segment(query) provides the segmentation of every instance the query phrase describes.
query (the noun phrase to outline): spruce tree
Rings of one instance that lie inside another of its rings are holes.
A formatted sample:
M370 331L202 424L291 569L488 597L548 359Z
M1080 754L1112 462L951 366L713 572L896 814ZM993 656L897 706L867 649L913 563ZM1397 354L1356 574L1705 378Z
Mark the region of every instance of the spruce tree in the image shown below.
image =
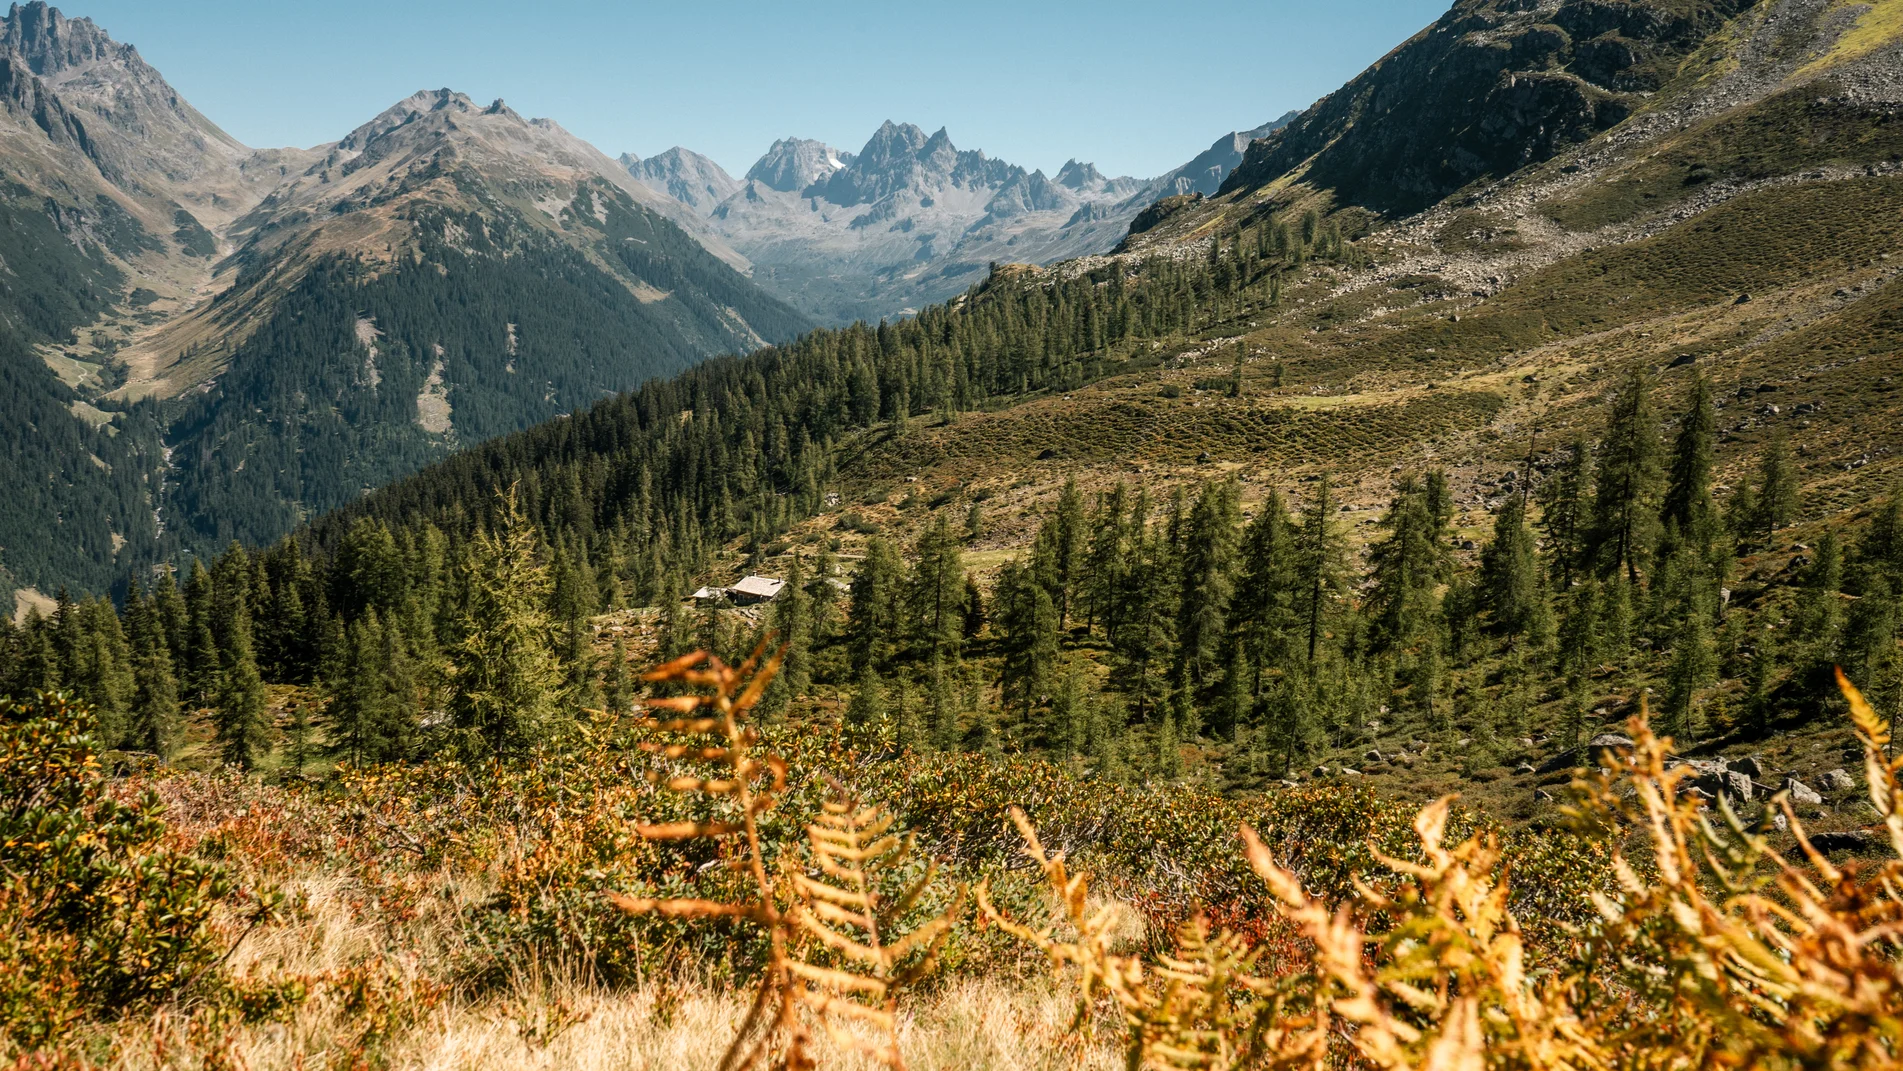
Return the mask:
M561 707L564 675L554 649L555 629L547 610L552 586L532 528L513 495L502 498L495 526L478 534L470 546L461 572L465 592L460 639L453 652L455 666L451 711L466 751L479 758L517 751L546 738Z
M1298 553L1297 579L1300 586L1305 629L1306 666L1311 677L1317 672L1322 640L1333 601L1344 591L1346 582L1344 543L1333 522L1334 503L1330 477L1324 474L1317 484L1314 498L1305 509Z
M1642 371L1634 370L1625 380L1614 399L1608 425L1598 448L1593 506L1594 530L1600 547L1602 568L1609 572L1623 572L1634 584L1649 567L1657 536L1660 465L1658 429L1650 402L1649 386Z
M125 609L127 634L134 685L127 734L128 744L168 760L175 755L182 742L183 729L178 696L178 686L156 601L142 597L135 580L128 592Z
M1755 492L1755 510L1752 521L1752 536L1763 546L1770 546L1777 531L1790 525L1795 518L1799 507L1796 474L1791 460L1788 440L1781 431L1774 435L1762 454Z
M213 710L213 721L222 756L226 762L246 770L254 769L269 749L270 733L264 684L256 662L246 585L235 571L226 583L219 583L210 629L215 639L216 668L209 702Z
M1570 590L1576 578L1590 569L1591 537L1594 512L1592 497L1592 452L1590 443L1582 436L1575 436L1562 448L1560 463L1553 475L1540 486L1537 496L1541 506L1541 523L1554 577L1561 592Z

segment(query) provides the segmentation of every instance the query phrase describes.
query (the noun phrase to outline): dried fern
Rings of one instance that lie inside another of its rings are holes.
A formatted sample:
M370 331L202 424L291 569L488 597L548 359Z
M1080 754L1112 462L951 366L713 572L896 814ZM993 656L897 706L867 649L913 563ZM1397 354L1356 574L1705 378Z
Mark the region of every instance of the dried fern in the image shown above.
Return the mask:
M1088 903L1088 875L1071 873L1062 858L1048 855L1024 813L1014 806L1009 815L1026 842L1026 854L1039 865L1055 897L1057 909L1050 924L1037 929L1011 919L992 903L987 885L977 889L981 910L994 925L1043 951L1055 970L1075 970L1080 993L1072 1032L1085 1028L1100 997L1114 1001L1125 1025L1125 1048L1132 1068L1148 1063L1172 1068L1221 1069L1251 1066L1280 1039L1273 1027L1283 1006L1272 985L1254 974L1257 953L1231 934L1211 934L1201 918L1190 919L1178 932L1177 955L1163 958L1148 975L1141 959L1112 951L1119 909L1111 904L1092 911Z
M758 734L744 722L779 667L779 655L760 662L764 647L737 669L701 652L674 660L646 674L646 681L707 689L705 694L651 700L645 705L682 716L642 723L649 731L708 738L696 743L646 741L639 746L654 755L710 767L708 776L648 774L670 791L707 797L724 813L718 820L637 825L642 837L662 841L709 840L751 878L750 896L733 901L612 897L624 912L680 918L733 918L762 926L769 939L768 958L753 1004L719 1065L723 1071L768 1065L793 1071L815 1068L809 1019L818 1022L837 1046L902 1070L896 1015L899 994L929 972L963 905L962 887L949 908L902 932L902 924L932 887L932 866L889 898L884 891L911 858L913 842L892 832L893 817L877 806L857 807L840 787L806 831L817 873L775 872L768 860L758 820L786 793L787 765L777 756L755 752ZM841 1020L859 1025L860 1032L842 1027ZM877 1040L867 1041L860 1035L869 1028Z
M892 834L893 816L876 805L857 809L841 789L806 830L819 876L792 875L798 901L792 918L809 941L839 957L848 969L821 966L803 958L790 961L789 969L805 986L799 999L817 1014L837 1046L865 1054L895 1069L904 1066L896 1041L895 1012L899 993L929 973L963 906L963 887L948 908L901 935L900 924L929 891L936 869L930 866L895 896L886 897L881 890L904 867L914 851L913 839ZM833 1025L833 1018L851 1019L873 1029L881 1039L871 1044Z

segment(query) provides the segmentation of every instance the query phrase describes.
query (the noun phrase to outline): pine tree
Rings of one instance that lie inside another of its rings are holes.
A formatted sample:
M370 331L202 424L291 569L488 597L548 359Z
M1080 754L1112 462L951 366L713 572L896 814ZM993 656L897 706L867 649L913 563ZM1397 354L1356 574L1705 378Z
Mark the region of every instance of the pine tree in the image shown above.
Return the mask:
M1176 615L1178 638L1171 678L1176 687L1199 699L1211 695L1221 678L1221 656L1228 637L1228 615L1237 584L1240 525L1239 488L1233 479L1212 482L1203 489L1187 520Z
M916 547L915 562L905 594L906 613L916 649L922 657L957 658L963 641L963 604L965 574L960 549L945 517L941 513L921 536Z
M476 535L461 573L465 592L460 641L454 651L455 671L451 710L467 751L480 757L518 751L545 738L559 710L564 674L554 651L555 628L547 612L552 585L537 546L535 532L512 494L500 500L496 526Z
M625 641L617 635L612 642L603 672L602 691L604 712L618 716L628 714L632 708L633 688L628 667L628 654Z
M1072 621L1074 595L1085 570L1086 544L1086 522L1083 502L1074 478L1067 478L1060 495L1057 510L1050 523L1054 526L1051 541L1054 554L1054 583L1051 593L1058 613L1060 630L1067 630Z
M1036 709L1052 692L1058 648L1058 613L1048 591L1027 568L1012 561L1003 569L994 598L1003 654L1001 677L1004 705L1028 725L1034 721Z
M142 596L135 581L128 591L125 610L127 634L134 685L127 735L128 744L170 760L182 743L183 728L178 697L178 687L157 603Z
M1777 531L1791 524L1798 511L1797 477L1791 462L1788 440L1780 431L1772 437L1761 458L1755 493L1755 510L1752 520L1752 535L1761 545L1769 546Z
M1562 448L1560 464L1552 476L1541 485L1537 496L1541 506L1541 524L1551 562L1551 569L1561 592L1570 590L1576 578L1590 569L1591 536L1594 511L1592 496L1592 452L1590 444L1583 436L1576 436Z
M905 567L895 548L883 538L875 537L868 544L866 554L851 584L850 596L851 602L847 640L854 672L862 676L867 669L886 666L902 633L900 614L902 589L905 581Z
M1524 498L1512 494L1496 516L1493 539L1482 555L1478 580L1479 606L1486 626L1518 647L1522 643L1540 646L1550 630L1550 613L1541 579L1534 539L1526 520Z
M1680 420L1678 434L1674 444L1668 482L1661 512L1661 524L1691 547L1700 562L1713 563L1720 534L1718 517L1712 491L1716 428L1711 389L1703 374L1695 377L1686 411Z
M1792 633L1806 677L1821 678L1820 671L1840 660L1843 628L1843 599L1844 569L1840 544L1835 532L1827 532L1815 548L1813 560L1804 571L1793 616ZM1813 679L1812 683L1822 688L1822 679Z
M1769 732L1775 709L1774 691L1779 667L1779 645L1776 631L1768 628L1760 632L1748 665L1746 675L1747 696L1745 729L1754 738L1761 738Z
M1306 664L1311 678L1316 673L1327 619L1333 602L1345 588L1345 547L1341 536L1335 529L1332 516L1334 506L1330 477L1325 474L1318 482L1314 498L1304 511L1301 537L1299 546L1297 575L1302 594L1306 641Z
M220 563L222 576L214 582L215 598L209 627L215 642L216 669L210 697L215 730L224 761L246 770L254 769L269 748L270 731L263 680L256 662L242 550L234 545L233 551Z
M844 715L844 721L847 740L860 747L875 747L882 735L888 715L886 693L883 681L876 668L868 667L861 675Z
M1594 496L1594 530L1601 549L1601 566L1608 572L1623 571L1634 584L1648 567L1656 543L1660 465L1657 424L1650 404L1649 387L1642 371L1634 370L1625 380L1613 402L1608 426L1597 450L1597 465Z
M929 728L932 747L941 752L955 752L960 747L959 705L954 688L940 659L931 662L927 699L930 723Z
M1711 629L1699 582L1687 585L1680 616L1681 622L1675 637L1673 657L1667 676L1664 727L1683 746L1688 745L1698 728L1696 713L1697 696L1715 680L1717 662L1713 647Z
M1386 535L1370 549L1370 586L1365 605L1371 623L1376 651L1388 652L1407 650L1420 646L1438 618L1438 587L1450 574L1446 550L1423 480L1410 474L1397 483L1394 496L1380 524Z
M214 596L212 578L200 560L194 559L183 596L186 612L184 644L183 676L187 694L198 705L208 705L217 683L219 668L218 649L212 626Z

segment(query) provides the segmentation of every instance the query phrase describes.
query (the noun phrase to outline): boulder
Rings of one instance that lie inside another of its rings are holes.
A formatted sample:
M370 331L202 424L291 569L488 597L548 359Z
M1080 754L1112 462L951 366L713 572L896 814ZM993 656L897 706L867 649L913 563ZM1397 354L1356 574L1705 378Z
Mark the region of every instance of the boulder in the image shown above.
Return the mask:
M1312 772L1312 776L1316 778L1327 778L1330 774L1329 769L1324 765L1318 765Z
M1824 803L1821 794L1804 784L1794 777L1787 776L1783 782L1782 789L1788 793L1792 803L1799 805L1820 806Z
M1346 767L1341 767L1338 772L1341 777L1358 777L1362 776L1361 771Z
M1609 748L1630 748L1635 745L1632 739L1622 734L1614 733L1604 733L1593 737L1589 742L1588 747L1595 750Z
M1867 831L1859 830L1836 832L1814 833L1807 836L1811 844L1820 853L1829 854L1841 851L1851 851L1867 849L1875 843L1875 839Z
M1726 794L1739 802L1752 800L1754 787L1752 779L1743 773L1735 770L1722 775Z
M1523 762L1515 767L1515 774L1533 774L1537 772L1535 767L1531 763Z
M1766 768L1758 756L1752 755L1729 763L1730 768L1743 773L1754 779L1763 778L1766 773Z
M1839 768L1826 772L1820 780L1824 790L1830 792L1844 792L1853 789L1856 784L1855 779L1845 770Z
M1363 754L1364 762L1371 765L1380 763L1386 760L1378 748L1371 748Z

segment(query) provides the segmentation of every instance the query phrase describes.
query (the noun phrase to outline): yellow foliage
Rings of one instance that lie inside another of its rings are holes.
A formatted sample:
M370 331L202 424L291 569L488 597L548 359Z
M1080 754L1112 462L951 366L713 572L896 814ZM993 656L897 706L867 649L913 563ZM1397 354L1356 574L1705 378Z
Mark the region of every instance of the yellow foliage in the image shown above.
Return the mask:
M1678 788L1687 768L1669 766L1670 744L1653 734L1643 713L1629 724L1636 745L1575 784L1574 818L1620 844L1642 843L1643 859L1613 854L1620 894L1597 898L1603 924L1577 932L1576 955L1549 971L1529 971L1519 925L1507 908L1509 887L1496 841L1483 833L1450 848L1444 842L1451 797L1427 806L1414 822L1420 853L1415 860L1376 855L1395 879L1357 882L1351 902L1333 908L1312 898L1246 825L1240 832L1250 863L1274 897L1277 913L1304 939L1307 963L1282 977L1266 978L1242 942L1192 921L1178 937L1178 953L1148 962L1111 948L1112 911L1086 908L1087 878L1046 853L1020 811L1011 815L1056 897L1057 918L1037 929L1004 916L981 887L980 906L995 923L1036 948L1079 985L1079 1027L1106 1000L1121 1015L1129 1067L1201 1068L1367 1066L1397 1071L1526 1068L1894 1067L1903 1043L1903 974L1896 951L1903 927L1903 760L1886 759L1887 728L1849 682L1838 675L1866 753L1870 797L1888 832L1893 857L1872 871L1834 865L1813 847L1784 795L1774 801L1797 836L1801 859L1787 859L1771 850L1759 828L1722 803L1717 817Z
M903 931L902 924L930 889L935 872L930 866L890 898L883 890L913 854L912 840L892 833L893 817L878 806L858 807L840 786L806 830L818 874L770 868L757 821L785 792L787 767L779 757L755 753L758 736L744 721L779 667L779 654L760 664L763 648L738 669L698 652L652 670L646 680L707 688L706 694L651 700L647 706L681 715L644 724L659 733L712 736L713 744L643 742L642 749L672 759L699 762L721 773L707 777L648 775L671 791L711 796L730 812L724 820L641 825L637 830L649 840L711 840L737 849L722 854L752 876L752 895L741 901L612 897L624 912L686 918L737 918L758 924L768 932L769 954L755 999L720 1064L722 1071L760 1066L797 1071L815 1067L810 1021L818 1023L836 1047L898 1070L905 1066L897 1040L898 995L929 973L962 908L963 890L948 908Z

